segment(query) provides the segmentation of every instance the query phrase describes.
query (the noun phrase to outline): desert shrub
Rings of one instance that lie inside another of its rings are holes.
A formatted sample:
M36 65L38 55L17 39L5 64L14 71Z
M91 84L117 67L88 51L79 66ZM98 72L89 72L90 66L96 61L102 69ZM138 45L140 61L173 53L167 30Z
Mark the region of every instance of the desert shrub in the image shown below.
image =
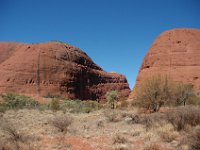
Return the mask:
M164 142L168 142L169 143L176 139L178 134L175 132L162 132L161 131L160 136L163 140Z
M33 145L33 141L38 140L35 136L26 134L26 132L22 132L22 130L20 130L19 125L6 119L2 117L1 119L0 117L0 128L1 132L0 139L0 150L39 150L39 146L35 145Z
M81 110L85 113L89 113L94 109L92 107L88 106L85 107Z
M131 136L135 137L136 136L140 136L141 132L139 131L137 131L131 134L133 135Z
M92 101L88 102L82 102L82 111L86 113L90 113L91 111L96 110L100 107L97 106L100 105L96 102Z
M38 107L39 110L41 111L48 110L50 106L51 105L45 104L40 104Z
M54 98L53 98L50 104L50 106L51 110L56 111L58 111L60 108L60 103L58 99Z
M0 127L2 131L10 136L12 136L10 137L16 141L22 140L22 135L20 135L15 126L11 124L11 123L4 119L3 118L0 126Z
M170 101L172 97L172 90L173 92L172 85L172 81L166 76L157 75L150 77L141 82L142 83L138 85L135 90L135 96L137 104L142 107L146 108L155 112L159 111L160 107L162 107L162 106Z
M169 122L173 125L175 129L179 131L185 129L188 125L193 126L195 126L200 125L200 109L199 107L191 106L188 106L184 107L180 107L175 109L174 111L167 113L167 118Z
M106 98L108 105L111 109L115 109L116 107L119 96L118 92L116 91L108 91L106 94Z
M200 97L195 95L191 95L193 96L190 96L186 102L187 105L195 105L198 106L196 105L200 106Z
M65 100L61 107L61 109L65 111L66 110L68 110L72 112L77 113L81 112L88 113L92 111L100 109L99 108L99 104L97 102L93 101L89 101L73 100Z
M126 119L124 120L129 124L133 124L141 122L140 121L140 116L136 114L131 114L133 113L125 115L123 112L122 116Z
M26 96L13 93L7 93L2 96L2 97L4 101L3 104L4 102L5 106L9 108L9 109L18 108L36 108L39 104L38 102L34 100L30 97Z
M8 108L4 103L0 103L0 113L4 113Z
M174 141L178 136L179 138L179 132L175 131L173 126L171 125L173 124L168 123L164 123L166 124L163 124L157 127L156 130L161 138L164 142L170 142Z
M128 142L128 140L123 136L118 134L114 136L113 140L113 144L123 144Z
M97 120L97 127L99 128L103 128L105 125L103 120L99 120L98 122Z
M117 108L121 109L125 109L128 108L129 104L126 100L122 99L124 100L119 101L119 105L118 103Z
M69 116L65 115L63 116L58 116L56 117L51 121L52 125L58 129L59 129L60 132L67 132L69 127L72 123L72 118Z
M179 83L171 80L168 76L159 75L155 75L144 80L136 87L135 92L135 98L136 100L134 104L144 108L148 109L153 112L157 112L162 106L167 105L165 106L174 105L179 105L183 104L185 105L189 98L194 95L193 88L193 86L188 84Z
M79 100L64 100L64 102L61 107L63 109L67 109L72 111L73 109L74 111L77 110L77 111L80 110L81 106L80 105L81 101Z
M25 139L23 134L22 134L17 130L16 126L15 126L7 120L3 119L1 121L0 128L8 138L7 140L10 144L5 146L8 148L10 147L12 150L14 146L14 149L20 150L21 148L21 143L25 143Z
M11 150L12 149L8 144L6 141L0 140L0 150Z
M145 115L147 116L144 116L141 122L145 127L146 131L150 130L152 128L154 124L154 122L153 118L150 118L152 117Z
M117 122L121 121L123 117L121 113L117 111L105 111L104 114L107 120L107 121L112 122Z
M148 131L149 130L153 127L154 127L154 125L158 124L162 124L166 119L166 115L158 112L157 113L149 114L145 114L144 116L140 116L139 119L138 123L139 121L139 123L144 125L146 130Z
M200 127L198 127L198 128L193 131L195 132L192 132L192 134L188 136L189 145L189 149L192 150L200 150Z

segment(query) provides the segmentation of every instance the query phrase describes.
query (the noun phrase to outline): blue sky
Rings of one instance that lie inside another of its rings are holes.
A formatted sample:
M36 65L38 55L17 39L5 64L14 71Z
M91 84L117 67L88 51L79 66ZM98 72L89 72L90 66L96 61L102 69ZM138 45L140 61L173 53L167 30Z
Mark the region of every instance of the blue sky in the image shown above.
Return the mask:
M154 40L160 33L166 30L183 27L196 28L200 28L200 0L0 0L0 41L13 41L29 43L50 41L55 40L62 41L71 44L80 48L88 54L92 58L94 62L101 66L104 70L118 72L126 75L131 88L133 87L140 66L143 58Z

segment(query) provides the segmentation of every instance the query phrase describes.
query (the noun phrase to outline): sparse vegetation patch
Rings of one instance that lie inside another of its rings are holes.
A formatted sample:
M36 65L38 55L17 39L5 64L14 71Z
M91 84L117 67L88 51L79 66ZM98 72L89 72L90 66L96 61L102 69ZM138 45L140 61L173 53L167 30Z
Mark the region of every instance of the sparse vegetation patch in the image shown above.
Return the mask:
M36 107L40 104L39 103L30 97L23 95L21 95L13 93L7 93L2 95L3 101L1 104L1 108L5 108L5 107L9 109L13 109L28 108L38 108Z
M195 106L188 106L184 107L181 107L174 109L174 111L167 113L167 117L169 122L173 125L175 129L179 131L182 130L186 129L186 127L191 126L195 126L200 125L200 108Z

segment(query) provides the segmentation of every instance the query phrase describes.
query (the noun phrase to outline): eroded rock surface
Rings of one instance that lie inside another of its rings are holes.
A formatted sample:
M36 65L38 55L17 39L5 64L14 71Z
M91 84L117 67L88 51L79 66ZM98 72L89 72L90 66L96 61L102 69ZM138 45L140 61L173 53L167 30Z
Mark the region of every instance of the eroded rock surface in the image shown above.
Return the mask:
M35 44L29 44L9 42L0 42L0 92L14 92L32 94L36 94L42 96L51 96L49 95L67 97L72 99L76 98L84 100L87 99L91 100L104 98L106 92L110 90L118 90L122 96L128 97L130 91L129 86L126 79L123 75L115 73L108 73L106 72L92 61L87 55L86 53L75 47L64 43L58 42L51 42Z

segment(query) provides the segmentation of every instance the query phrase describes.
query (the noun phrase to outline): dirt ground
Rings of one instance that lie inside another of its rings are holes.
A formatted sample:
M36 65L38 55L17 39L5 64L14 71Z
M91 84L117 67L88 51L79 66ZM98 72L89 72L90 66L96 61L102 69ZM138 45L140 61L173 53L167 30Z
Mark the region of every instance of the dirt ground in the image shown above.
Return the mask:
M147 130L147 128L145 125L138 123L129 123L130 119L127 114L134 114L138 112L134 111L120 110L115 111L120 117L114 121L109 120L108 116L112 114L112 110L100 110L89 113L64 113L61 111L53 112L50 110L46 110L42 111L38 110L32 110L22 109L17 111L9 110L2 114L0 118L2 123L4 119L8 120L10 124L12 124L17 131L25 136L30 137L26 139L28 140L29 145L32 149L49 150L56 150L60 149L63 150L67 149L74 150L144 150L142 149L149 150L155 147L161 150L176 150L178 145L178 141L180 136L178 132L175 132L170 124L159 125L156 127ZM60 116L68 117L72 118L72 123L68 128L67 132L60 132L56 127L52 125L51 120ZM167 141L163 139L160 133L164 133L168 132L174 136L171 140ZM1 143L5 142L8 138L4 131L0 131L0 137Z

